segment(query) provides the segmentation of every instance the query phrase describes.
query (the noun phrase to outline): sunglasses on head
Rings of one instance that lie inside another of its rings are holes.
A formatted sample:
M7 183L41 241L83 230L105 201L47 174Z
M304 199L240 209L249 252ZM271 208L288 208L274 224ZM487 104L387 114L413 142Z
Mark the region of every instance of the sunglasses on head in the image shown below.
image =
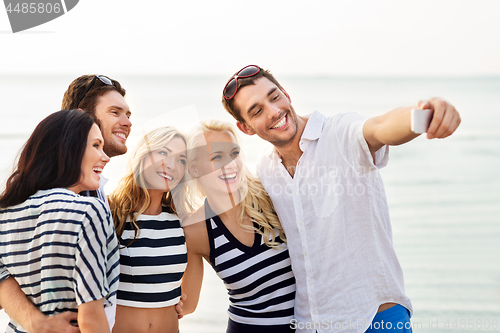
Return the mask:
M80 98L77 103L76 108L80 107L79 106L79 105L86 95L96 80L97 79L98 79L103 83L107 85L113 85L113 83L111 79L103 75L95 75L91 82L90 82Z
M223 90L223 98L227 100L232 99L235 95L238 89L238 84L237 80L240 78L244 78L251 77L255 75L260 72L260 67L253 65L248 65L239 71L228 81Z

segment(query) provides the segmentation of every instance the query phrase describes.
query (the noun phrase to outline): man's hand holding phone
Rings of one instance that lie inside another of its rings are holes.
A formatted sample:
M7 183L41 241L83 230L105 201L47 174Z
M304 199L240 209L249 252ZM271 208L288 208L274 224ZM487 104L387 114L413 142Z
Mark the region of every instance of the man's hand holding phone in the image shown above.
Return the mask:
M445 138L454 133L460 124L461 120L456 108L445 100L438 98L432 98L427 101L421 101L418 105L420 110L416 109L412 110L412 131L415 133L422 133L427 132L427 139L438 138Z

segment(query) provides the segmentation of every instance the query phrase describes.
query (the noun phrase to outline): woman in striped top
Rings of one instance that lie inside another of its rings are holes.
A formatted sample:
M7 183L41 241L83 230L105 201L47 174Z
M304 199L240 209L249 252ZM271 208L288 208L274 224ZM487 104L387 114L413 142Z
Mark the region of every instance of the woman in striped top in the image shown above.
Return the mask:
M147 332L178 333L178 317L175 306L179 301L181 294L180 284L187 262L187 253L184 234L177 215L185 212L185 188L184 175L186 160L186 145L184 137L172 127L162 127L150 132L143 137L130 159L127 173L109 199L116 232L120 242L120 279L118 294L116 320L113 333L136 333Z
M200 208L183 221L188 251L188 267L182 284L183 292L188 295L183 308L183 313L189 313L195 310L199 297L203 273L202 257L208 261L225 284L230 298L228 333L270 333L293 332L290 326L294 311L295 283L283 230L275 212L271 201L258 179L247 171L240 155L240 150L234 129L230 124L216 121L209 121L201 124L190 137L188 147L188 172L194 179L190 189L191 201L205 199Z
M11 275L16 279L26 296L46 315L53 315L68 311L78 312L78 324L81 332L110 332L103 306L110 305L117 288L118 280L118 245L109 213L102 202L96 198L78 196L81 191L98 189L100 174L109 159L103 151L103 138L94 118L83 111L76 110L70 111L65 110L54 113L46 118L38 125L22 150L16 170L9 178L5 190L0 198L0 281ZM27 332L31 327L22 327L15 321L16 313L11 313L12 318L6 332Z

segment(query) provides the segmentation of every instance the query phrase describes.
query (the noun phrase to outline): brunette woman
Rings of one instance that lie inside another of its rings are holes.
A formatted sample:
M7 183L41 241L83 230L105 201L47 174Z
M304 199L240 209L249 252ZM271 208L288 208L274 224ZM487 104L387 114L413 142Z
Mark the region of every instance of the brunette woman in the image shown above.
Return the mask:
M0 197L0 280L10 275L15 278L28 298L46 315L55 315L69 310L78 312L78 325L82 333L110 332L103 306L110 306L118 284L118 245L110 215L102 201L96 198L78 196L79 191L98 190L100 174L109 159L103 151L103 139L96 121L91 115L79 110L63 110L50 115L38 125L22 150L16 169L8 179L5 190ZM25 332L27 328L20 327L13 318L8 325L7 332Z

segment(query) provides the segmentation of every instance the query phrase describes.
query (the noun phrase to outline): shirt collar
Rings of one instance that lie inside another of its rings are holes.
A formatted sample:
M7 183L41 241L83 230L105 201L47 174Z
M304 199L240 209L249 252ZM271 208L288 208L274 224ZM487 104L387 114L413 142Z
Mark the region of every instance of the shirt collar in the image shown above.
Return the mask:
M303 152L307 149L308 145L313 141L318 140L323 129L323 127L326 117L318 111L314 111L309 117L301 137L299 144L299 146Z
M313 113L309 115L308 120L305 127L300 140L299 145L300 149L304 152L312 141L318 140L323 129L323 127L326 117L318 111L313 111ZM268 157L272 158L274 157L281 161L281 159L275 147L273 146L268 152Z
M108 180L109 179L105 178L101 173L100 178L100 182L99 180L100 186L102 188L107 184Z

